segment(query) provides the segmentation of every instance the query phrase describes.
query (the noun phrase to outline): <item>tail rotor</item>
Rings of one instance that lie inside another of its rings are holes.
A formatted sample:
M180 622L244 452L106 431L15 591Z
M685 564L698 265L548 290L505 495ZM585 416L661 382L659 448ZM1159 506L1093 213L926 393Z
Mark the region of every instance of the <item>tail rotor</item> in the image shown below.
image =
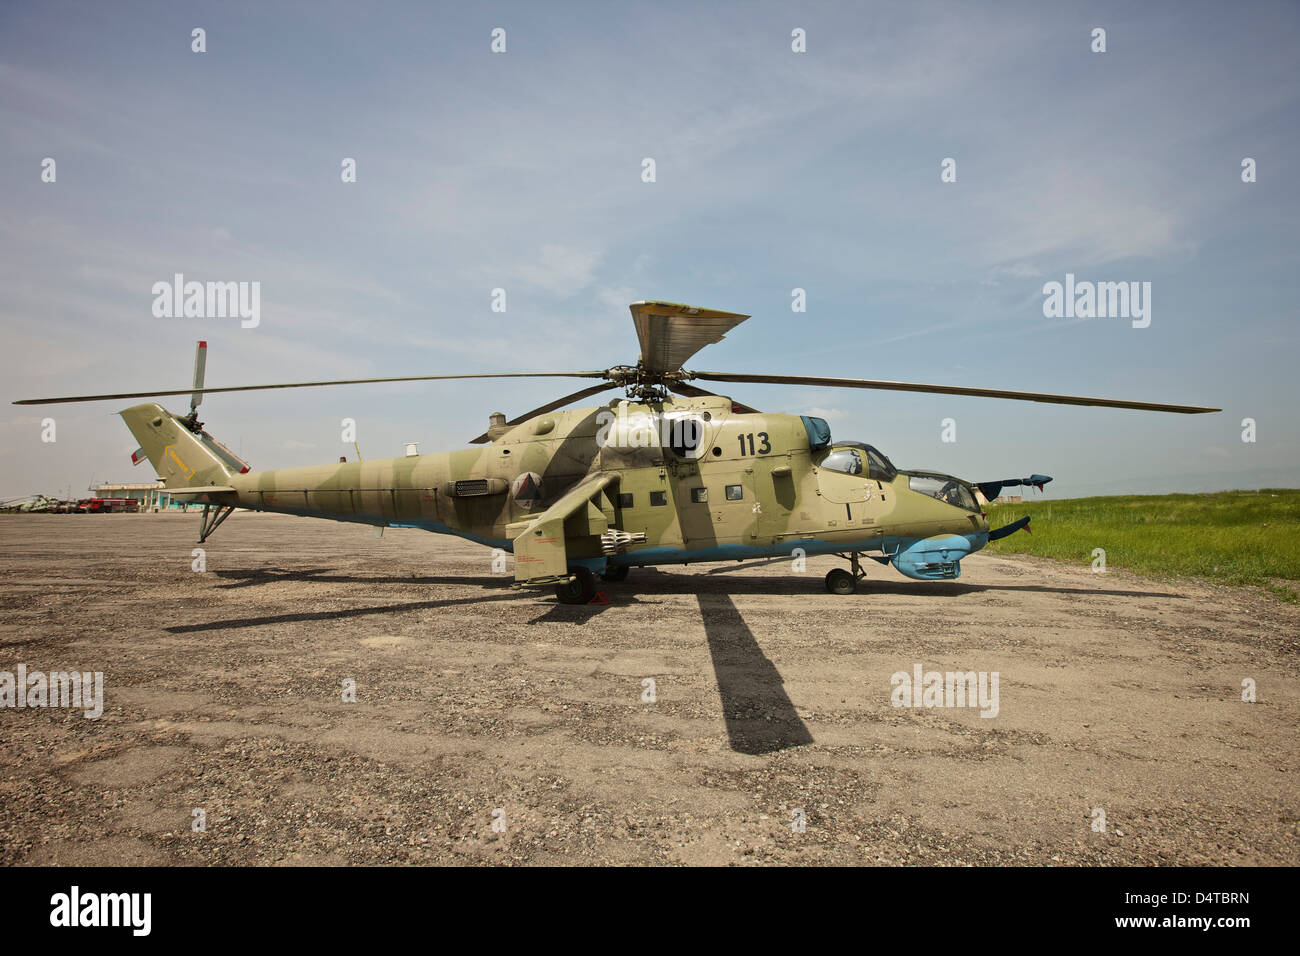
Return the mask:
M194 390L191 395L190 412L185 421L192 430L198 430L203 427L197 418L197 407L202 403L207 353L207 344L205 340L199 340L196 347L193 377L193 386Z

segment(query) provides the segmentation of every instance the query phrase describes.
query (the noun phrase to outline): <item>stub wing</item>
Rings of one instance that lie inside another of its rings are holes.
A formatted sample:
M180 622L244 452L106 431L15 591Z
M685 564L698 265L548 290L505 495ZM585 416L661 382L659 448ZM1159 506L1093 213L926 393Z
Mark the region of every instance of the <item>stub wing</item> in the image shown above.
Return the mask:
M1022 529L1028 533L1032 533L1029 528L1031 516L1026 516L1012 523L995 530L990 531L988 537L989 541L994 541L1010 535Z
M996 481L979 482L975 484L987 500L992 501L999 496L1004 487L1033 487L1040 491L1044 489L1045 484L1053 481L1052 477L1035 473L1027 478L1009 478Z
M614 472L600 472L585 478L562 496L543 512L529 522L514 539L515 579L517 583L538 584L552 583L568 575L565 523L577 517L586 518L586 533L600 535L607 527L605 514L594 502L604 489L618 478Z

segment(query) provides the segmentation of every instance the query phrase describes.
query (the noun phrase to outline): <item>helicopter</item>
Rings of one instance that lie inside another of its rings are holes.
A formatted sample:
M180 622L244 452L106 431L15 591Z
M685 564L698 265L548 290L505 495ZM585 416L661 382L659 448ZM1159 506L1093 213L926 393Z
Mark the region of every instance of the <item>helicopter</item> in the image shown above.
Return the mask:
M1001 537L1029 528L1028 517L991 531L983 506L1008 486L1042 487L1053 479L1045 475L974 482L937 472L901 469L870 443L833 439L828 423L819 417L765 412L692 383L805 385L931 393L1189 414L1221 411L1213 408L1006 390L831 377L688 371L683 364L751 316L661 301L639 301L629 306L640 345L638 364L583 371L427 375L205 388L206 342L199 342L190 388L17 401L26 405L191 395L189 414L178 415L151 401L119 412L140 446L131 460L150 462L172 496L204 504L199 535L201 544L238 508L454 535L513 555L515 587L553 586L559 602L582 605L595 599L597 574L606 582L623 582L632 567L837 554L849 563L824 577L828 593L850 595L864 577L863 555L918 581L959 578L961 560ZM501 412L491 414L487 430L468 443L484 447L383 459L257 471L209 434L197 414L205 394L374 383L500 378L575 378L599 381L508 420ZM613 389L624 392L599 407L566 408L579 401Z

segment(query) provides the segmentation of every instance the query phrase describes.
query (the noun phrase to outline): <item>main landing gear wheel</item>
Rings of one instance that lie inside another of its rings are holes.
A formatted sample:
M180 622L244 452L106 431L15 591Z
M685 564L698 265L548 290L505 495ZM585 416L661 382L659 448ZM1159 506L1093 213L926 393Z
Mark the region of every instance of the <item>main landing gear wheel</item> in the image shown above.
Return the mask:
M846 595L853 594L856 590L857 582L853 574L843 568L836 568L827 573L825 580L825 585L828 592L839 595Z
M556 586L556 596L561 603L579 605L587 604L594 598L596 591L594 574L588 568L576 566L569 569L571 579Z
M624 564L623 566L609 567L603 572L601 576L604 581L610 583L619 583L625 581L629 573L630 567Z
M859 559L859 551L839 555L850 562L850 570L838 568L831 570L826 576L825 585L828 592L839 595L846 595L853 594L856 590L858 581L866 577Z

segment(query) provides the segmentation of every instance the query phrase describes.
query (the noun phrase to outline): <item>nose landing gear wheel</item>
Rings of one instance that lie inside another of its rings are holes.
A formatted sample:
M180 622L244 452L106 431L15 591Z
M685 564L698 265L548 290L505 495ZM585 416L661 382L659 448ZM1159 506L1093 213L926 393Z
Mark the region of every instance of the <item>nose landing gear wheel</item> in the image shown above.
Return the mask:
M569 569L571 580L556 585L556 596L561 603L579 605L589 603L594 597L596 592L594 575L588 568L576 566Z
M856 591L857 582L853 574L844 569L836 568L827 573L825 580L825 585L828 592L839 595L849 595Z

